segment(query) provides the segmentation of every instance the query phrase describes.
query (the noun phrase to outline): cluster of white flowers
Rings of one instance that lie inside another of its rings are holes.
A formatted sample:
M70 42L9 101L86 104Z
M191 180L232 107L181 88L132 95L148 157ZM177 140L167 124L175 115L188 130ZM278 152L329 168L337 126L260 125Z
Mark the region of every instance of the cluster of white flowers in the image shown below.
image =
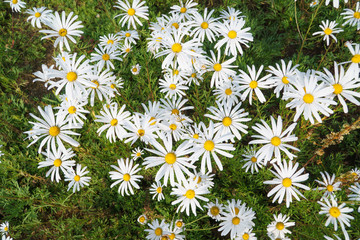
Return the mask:
M2 240L12 240L14 239L10 237L9 232L9 223L10 222L6 221L0 224L0 231L2 236Z

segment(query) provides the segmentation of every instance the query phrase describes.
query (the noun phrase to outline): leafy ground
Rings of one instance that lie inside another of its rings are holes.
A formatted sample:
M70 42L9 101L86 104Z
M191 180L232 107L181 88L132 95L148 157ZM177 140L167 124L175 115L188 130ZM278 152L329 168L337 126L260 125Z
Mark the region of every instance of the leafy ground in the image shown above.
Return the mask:
M102 125L93 121L101 108L101 103L89 108L91 111L78 139L82 146L73 149L77 155L75 160L88 167L91 177L91 185L74 194L66 191L68 184L51 182L45 175L47 169L37 169L38 163L43 160L35 146L27 148L29 142L23 132L31 129L29 113L37 113L37 106L57 105L60 101L39 82L33 83L33 73L41 69L41 64L54 65L55 49L51 40L39 40L43 36L26 21L27 14L12 13L8 4L0 3L0 143L5 154L1 159L0 172L0 222L9 220L13 239L145 239L144 227L138 224L136 218L144 212L151 218L183 218L187 224L203 216L206 212L190 217L175 213L176 207L171 205L170 189L165 190L166 200L161 202L152 201L148 190L154 179L156 169L142 170L141 190L135 191L135 195L123 197L114 188L110 189L111 181L109 176L110 166L120 158L130 157L132 147L119 141L111 145L104 135L98 136L96 130ZM294 17L294 1L247 0L229 1L217 1L207 0L200 3L199 9L214 8L217 13L228 6L234 7L242 11L254 37L254 41L243 56L238 56L237 64L242 69L251 64L269 66L282 59L298 61L300 70L327 68L331 69L334 61L341 62L350 60L351 56L344 44L348 39L359 43L359 33L352 27L337 35L338 42L326 47L321 37L312 37L311 33L318 31L320 22L326 19L343 21L339 14L332 6L321 7L309 31L306 42L300 55L301 42ZM224 171L215 170L215 185L209 196L210 201L216 198L224 202L233 198L242 200L256 212L255 232L259 239L265 239L266 227L272 220L272 214L279 212L289 215L297 224L292 229L291 239L321 239L324 234L331 235L332 228L324 228L325 216L318 214L320 207L317 203L323 193L315 191L305 191L306 200L294 202L288 210L284 204L274 204L266 196L271 188L262 182L273 178L268 168L254 175L244 172L241 154L245 151L254 131L249 128L249 132L242 140L235 143L236 150L232 159L223 159ZM301 150L296 161L306 166L306 172L310 173L310 178L307 182L310 187L316 188L315 179L320 179L320 170L334 173L343 183L343 189L339 194L339 200L346 202L347 188L354 182L348 172L355 166L360 166L360 134L359 127L360 109L349 103L349 114L344 114L341 107L337 107L334 114L321 124L310 125L308 121L300 120L294 132L299 139L296 144ZM115 101L127 105L127 110L142 112L141 103L159 99L164 96L159 92L157 79L161 76L160 59L152 59L150 53L145 50L148 25L146 21L140 33L141 38L134 51L122 62L117 62L115 73L124 79L124 88ZM28 1L28 8L44 6L57 11L75 12L84 23L84 33L74 50L89 57L101 35L118 32L120 28L113 18L118 10L112 7L116 1L94 0L80 1L48 0L32 2ZM285 102L277 100L270 90L265 93L270 100L268 104L260 104L256 101L252 107L245 102L243 106L253 120L247 125L252 126L261 119L267 119L280 114L288 126L295 112L285 109ZM194 120L208 122L204 116L206 108L216 103L209 87L210 78L207 74L204 82L198 87L192 86L186 94L190 104L194 106L194 111L188 113ZM208 217L187 225L186 239L224 239L215 228L217 224ZM310 1L298 1L296 9L301 33L306 33L316 8L309 8ZM175 1L160 1L148 0L151 22L162 13L167 13L171 5L179 3ZM353 238L360 237L360 213L354 211L349 232ZM132 76L129 67L137 63L143 67L140 75ZM330 133L340 133L344 139L331 138ZM349 3L345 7L354 9L355 3ZM315 154L318 149L323 149L322 155Z

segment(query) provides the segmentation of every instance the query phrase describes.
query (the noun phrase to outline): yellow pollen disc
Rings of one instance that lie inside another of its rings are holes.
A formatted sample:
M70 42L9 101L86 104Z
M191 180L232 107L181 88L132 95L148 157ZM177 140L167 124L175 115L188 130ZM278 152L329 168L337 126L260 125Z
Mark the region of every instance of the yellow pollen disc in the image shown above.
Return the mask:
M125 35L126 37L130 37L132 35L130 33L126 33Z
M191 76L192 78L196 78L196 73L192 73Z
M114 41L110 39L107 41L107 44L114 44Z
M360 54L356 54L352 57L351 61L354 63L360 63Z
M243 234L242 238L245 240L248 240L249 239L249 235L250 234L247 233Z
M212 208L211 206L210 212L213 216L217 216L219 214L220 210L217 206L213 206Z
M251 162L255 163L256 161L257 163L257 158L256 157L252 157L251 160Z
M185 194L185 196L189 199L193 199L195 196L195 191L193 190L187 190Z
M178 75L179 74L179 70L175 69L173 72L173 75Z
M172 45L172 51L176 53L177 53L181 52L182 48L181 44L180 43L176 43Z
M59 35L63 37L67 35L67 30L63 28L61 29L60 29L58 33L59 33Z
M172 109L171 114L178 115L179 114L179 110L177 109Z
M355 172L350 173L354 176L357 176L357 173Z
M171 124L169 127L170 129L174 131L175 130L177 129L177 125L175 124Z
M141 129L140 129L137 131L139 136L144 136L145 134L145 130Z
M341 213L339 209L340 208L335 207L331 207L329 211L329 214L333 217L337 218L339 217Z
M213 141L209 140L207 140L204 144L204 146L205 150L210 151L212 151L214 149L215 145Z
M313 102L314 100L314 96L311 94L308 93L304 95L303 100L305 103L309 104Z
M174 27L176 28L174 29L178 29L179 28L179 24L175 22L171 25Z
M174 84L170 84L169 88L173 90L177 89L176 88L176 85Z
M289 82L288 78L285 76L283 78L282 76L282 81L284 84L288 84Z
M73 81L77 80L77 74L74 72L68 72L66 76L66 77L69 82L73 82Z
M113 84L112 84L109 86L113 89L115 89L115 85Z
M131 8L129 8L127 12L128 14L128 15L132 16L135 15L135 9Z
M230 95L232 94L232 90L229 88L225 90L225 94L229 96Z
M8 231L8 227L6 226L4 229L5 232Z
M289 178L284 178L282 181L282 185L285 187L290 187L292 184L292 180Z
M333 186L331 185L329 185L326 187L327 191L332 192L333 192Z
M235 214L236 216L239 212L239 208L235 207L234 210L235 210Z
M54 137L58 135L60 132L60 128L56 126L52 126L51 128L50 126L49 133L50 135Z
M106 54L106 53L102 55L102 59L105 61L108 61L110 58L109 54Z
M232 119L229 117L224 117L222 121L223 125L227 127L231 125L232 123Z
M181 13L184 13L188 10L184 7L182 7L180 10Z
M62 57L62 59L65 63L65 57Z
M160 236L162 235L162 229L160 228L156 228L154 232L155 232L155 235Z
M112 119L110 123L112 127L113 126L116 126L118 124L118 120L116 119Z
M240 218L238 217L234 217L232 220L233 225L238 225L240 222Z
M177 227L180 228L183 226L183 222L181 221L177 221L176 224Z
M218 63L216 63L215 65L214 63L213 69L216 71L221 71L222 67L222 65Z
M149 121L150 122L153 121L153 122L149 125L155 125L156 123L157 122L152 120L156 120L155 119L154 117L151 117Z
M167 153L165 156L165 162L169 164L174 164L176 161L176 155L173 153Z
M199 137L199 135L198 134L194 134L193 137L194 139L198 139Z
M343 90L343 89L342 85L339 84L335 84L333 85L334 91L333 93L336 94L340 94Z
M96 80L92 80L92 82L96 84L96 87L90 87L93 89L97 89L99 86L99 82Z
M324 32L326 35L330 35L333 31L329 28L326 28L324 31Z
M17 4L18 2L18 0L12 0L13 5L14 4Z
M162 193L162 187L158 187L156 190L157 193Z
M254 80L249 83L250 88L255 89L258 85L257 81L254 81Z
M160 240L168 240L168 237L164 235L165 236L162 236Z
M81 176L77 175L74 177L74 179L76 182L80 181L80 177Z
M207 22L203 22L201 25L201 28L206 29L208 28L208 23Z
M124 51L128 53L132 50L129 48L128 48Z
M74 114L76 111L76 107L72 106L71 105L68 109L68 111L70 114Z
M283 230L284 228L284 224L281 222L277 222L276 225L276 229L279 230Z
M271 139L271 144L275 146L279 146L281 143L281 139L278 137L276 136Z
M139 153L138 151L136 154L137 157L140 157L141 155L140 151Z
M174 240L176 236L174 235L176 234L172 233L169 235L169 239L172 240Z
M62 163L61 159L55 159L53 163L55 167L60 167Z
M137 72L137 68L135 66L132 70L133 72Z
M353 16L355 17L353 18L360 19L360 12L354 12Z
M130 175L127 173L123 175L123 180L125 181L129 181L130 179Z
M233 30L232 30L228 32L228 37L231 39L233 39L237 37L237 32Z
M41 15L41 13L37 12L35 14L36 19L37 17L38 19Z
M145 218L146 217L142 216L139 218L139 222L143 223L144 221L145 223Z

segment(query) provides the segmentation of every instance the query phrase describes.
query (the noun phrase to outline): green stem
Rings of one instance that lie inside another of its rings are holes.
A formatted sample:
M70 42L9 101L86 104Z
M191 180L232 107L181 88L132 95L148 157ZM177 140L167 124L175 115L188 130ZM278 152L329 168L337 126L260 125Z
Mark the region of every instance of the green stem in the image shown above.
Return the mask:
M219 226L215 226L215 227L200 229L187 229L184 231L205 231L215 229L221 227Z
M186 224L186 226L191 225L191 224L196 222L209 216L207 215L205 215L191 222Z
M332 41L331 43L326 50L326 51L321 60L316 70L317 72L319 70L322 63L325 58L325 57L327 54L329 50L333 43Z

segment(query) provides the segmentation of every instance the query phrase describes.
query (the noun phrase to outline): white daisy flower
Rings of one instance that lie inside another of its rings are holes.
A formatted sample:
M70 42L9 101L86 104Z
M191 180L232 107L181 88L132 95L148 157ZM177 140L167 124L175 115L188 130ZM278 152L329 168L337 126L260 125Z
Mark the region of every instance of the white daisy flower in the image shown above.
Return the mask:
M219 13L221 13L220 17L224 20L229 21L233 21L237 19L239 19L245 17L241 15L242 13L241 11L237 10L236 9L231 7L227 7L227 10L223 10Z
M67 39L69 38L69 40L76 44L76 41L73 36L80 36L84 32L78 29L83 27L82 22L80 21L74 21L79 17L76 15L72 18L74 13L72 12L66 17L65 11L62 12L62 15L60 19L60 15L56 10L54 15L51 20L45 23L53 30L40 30L41 33L50 34L41 38L44 39L53 37L57 37L54 43L55 49L59 43L60 51L63 51L63 45L65 45L68 51L71 51L70 46Z
M163 133L168 136L172 136L173 137L175 141L180 141L179 140L184 138L186 133L186 129L187 127L191 122L191 120L185 116L181 114L176 114L178 115L173 115L168 117L168 118L163 120L159 126Z
M96 86L91 87L87 89L87 93L90 98L90 105L94 107L95 97L96 94L98 98L102 102L104 98L108 103L113 96L114 96L115 88L110 87L112 82L113 84L116 80L116 78L113 74L113 72L110 72L109 69L104 69L106 70L101 71L102 68L93 68L93 73L90 79L93 84L94 82Z
M282 162L281 161L281 150L292 160L296 156L290 152L287 148L289 148L295 151L299 151L301 150L287 143L289 142L293 142L298 139L292 132L296 126L296 123L292 123L285 131L282 131L283 125L282 121L281 116L278 116L277 122L271 115L271 121L272 129L264 120L260 120L262 124L257 123L252 127L259 135L252 135L252 137L257 139L249 142L249 144L265 144L259 151L259 158L264 159L264 165L274 156L278 163Z
M185 142L184 142L177 147L175 151L173 149L173 141L171 135L167 135L159 134L159 138L162 139L164 146L156 141L154 141L151 143L154 149L145 149L156 156L150 156L145 158L143 163L146 167L146 169L157 166L162 165L156 174L155 181L159 181L164 177L164 184L166 187L169 179L169 177L171 186L175 186L175 176L178 183L185 182L187 181L187 179L184 174L184 173L190 177L192 173L188 170L196 167L190 163L191 158L185 156L193 152L192 146Z
M62 98L61 106L53 108L55 109L59 109L59 112L55 114L58 115L63 115L65 116L65 120L67 123L68 121L70 126L76 125L78 124L83 125L85 120L87 119L85 115L87 113L91 113L87 110L83 108L87 105L87 96L81 95L75 96L77 97L64 95L60 97Z
M241 161L245 162L245 163L242 168L245 168L245 170L247 173L250 168L251 173L258 172L259 170L259 168L263 168L264 166L263 160L260 156L261 152L260 151L256 151L255 148L250 148L246 153L242 155L245 158Z
M327 87L324 83L318 84L318 77L314 73L310 74L298 73L297 76L298 80L294 81L294 87L290 87L287 92L284 93L284 98L292 100L285 106L291 108L296 108L296 113L294 119L295 123L303 113L305 120L310 120L311 123L314 124L314 116L317 121L321 123L322 120L318 112L320 112L326 116L329 116L334 112L327 106L332 105L336 105L336 102L330 99L329 97L334 91L333 87Z
M213 90L214 95L216 96L216 100L217 100L224 104L225 103L229 105L230 106L237 105L235 104L239 103L239 99L241 98L241 94L238 85L230 81L225 81L225 82Z
M131 115L129 111L124 111L126 106L127 105L123 105L119 110L116 102L114 105L108 107L106 103L103 107L103 111L99 111L101 115L96 115L95 118L96 116L95 122L101 122L106 124L104 125L97 130L97 133L100 135L104 130L108 129L106 134L106 138L111 142L115 142L117 136L121 141L126 133L127 133L124 127L125 122L129 120Z
M242 233L234 238L234 240L257 240L257 237L256 239L255 233L252 232L253 229L245 229Z
M217 221L219 221L221 220L221 216L223 213L225 208L224 208L223 204L219 203L217 197L215 201L216 202L211 202L207 203L204 207L208 209L207 215L211 217L213 219Z
M52 14L52 10L47 10L47 8L45 7L37 8L33 7L32 9L27 9L26 13L30 14L30 15L27 19L27 21L31 20L31 24L34 28L36 24L36 27L40 29L42 27L41 24L42 23L47 24L47 22L51 21Z
M0 225L0 232L4 235L6 235L9 231L9 223L10 222L6 221Z
M157 137L157 135L153 133L158 130L157 126L153 125L151 125L153 122L150 116L144 116L137 113L136 113L132 116L131 120L126 122L124 126L128 131L129 132L122 137L126 139L124 143L131 142L131 145L135 143L138 139L143 142L147 143L155 141Z
M178 228L176 225L176 223L179 223L177 222L176 221L174 226L171 224L168 230L169 232L168 236L167 234L167 239L172 240L185 240L185 235L181 235L181 234L184 230L183 226L182 228ZM181 219L180 221L182 221Z
M108 69L113 68L111 69L115 69L115 67L113 63L111 62L114 60L122 61L123 60L119 57L117 56L120 56L120 51L116 49L112 48L107 48L105 49L101 46L97 47L99 48L95 48L96 53L91 53L91 62L96 62L96 66L101 70L106 64L106 68Z
M289 217L286 215L281 213L277 216L274 214L273 216L275 220L276 221L271 222L267 227L267 232L272 235L276 238L284 238L285 236L285 234L291 234L291 231L290 231L286 228L290 227L295 226L295 222L289 222L290 217Z
M139 216L137 220L140 224L145 225L146 224L148 219L147 218L145 214L143 214Z
M151 240L163 240L161 239L163 235L168 235L169 233L168 228L169 230L169 224L166 224L164 219L163 219L160 224L157 218L150 223L148 223L150 229L146 229L143 231L148 232L148 235L146 237L146 239Z
M214 9L207 13L208 9L206 7L204 10L204 16L196 12L194 16L194 22L192 31L191 36L192 34L193 38L197 38L202 42L204 42L205 36L211 42L216 41L216 37L218 36L218 27L217 22L218 18L213 18L212 15L214 11Z
M52 71L48 71L53 69L54 65L52 65L49 67L46 66L48 65L42 64L42 71L38 71L32 74L36 77L33 81L34 82L38 81L43 82L45 87L48 87L49 81L50 80L54 78L49 77L49 73Z
M211 174L211 172L206 173L206 174L202 172L198 172L195 170L194 169L194 174L191 175L193 176L190 176L194 181L197 180L197 183L200 187L201 185L205 185L209 188L212 188L214 185L213 178L214 174Z
M251 27L243 28L245 24L245 19L239 18L241 19L236 19L229 22L225 21L221 24L218 25L219 29L219 35L224 37L216 43L215 48L219 51L222 46L226 43L225 52L226 55L232 55L236 57L238 51L242 56L243 50L241 44L246 45L244 46L249 47L248 42L254 40L252 35L249 31Z
M124 44L120 46L121 54L124 58L125 57L132 51L132 47L131 43L125 42Z
M359 31L360 29L360 2L357 2L356 5L355 11L351 9L346 8L343 13L342 13L339 15L344 15L343 19L346 20L343 24L343 26L344 26L348 24L351 26L357 26L357 31Z
M111 188L120 183L118 190L119 194L120 192L123 197L125 193L127 195L133 195L134 193L132 186L133 187L137 189L141 188L140 187L137 183L144 176L138 175L135 174L141 170L141 168L138 168L139 164L134 165L134 161L131 159L127 159L129 158L123 159L122 158L117 160L118 164L118 166L112 165L110 166L116 170L117 171L111 171L109 172L111 180L116 180L115 182L111 184L110 188ZM131 194L130 194L129 194L129 189Z
M315 0L310 3L310 7L314 7L318 5L319 3L319 1Z
M139 34L136 30L131 30L129 29L125 31L121 31L117 34L123 39L124 39L124 43L127 44L136 44L136 41L140 39Z
M174 222L174 228L185 230L185 224L183 220L184 219L176 219Z
M174 77L168 74L165 74L164 77L164 81L163 79L159 79L159 84L160 92L166 93L167 94L163 97L166 98L176 98L179 96L185 96L185 91L189 89L188 86L184 85L187 83L185 81L178 77Z
M334 8L338 8L339 6L339 0L326 0L325 5L326 3L326 6L331 2L329 1L333 1L333 6ZM345 3L349 2L347 1L349 0L344 0Z
M192 1L194 0L187 0L185 4L181 1L183 0L179 0L180 6L176 5L172 6L171 8L172 10L168 13L173 14L171 13L178 14L179 18L179 21L187 21L192 20L194 15L196 14L198 10L195 8L193 8L199 4L195 2Z
M122 28L126 23L127 21L127 28L130 28L130 24L135 30L136 28L136 23L142 26L142 24L139 19L139 17L148 20L148 7L146 6L142 6L147 2L138 0L133 0L132 4L129 3L128 0L123 1L119 0L116 2L118 3L114 7L126 12L117 15L113 18L119 17L123 17L119 20L119 25L120 23Z
M191 179L182 182L183 185L179 184L176 184L176 187L172 189L171 195L175 195L179 198L171 203L174 205L180 203L180 204L177 209L177 211L184 212L184 210L189 217L190 213L190 206L192 211L192 212L196 217L196 209L199 208L203 210L198 200L202 200L203 201L208 202L208 198L203 197L202 195L210 193L208 189L208 186L204 185L202 186L198 186L197 182L197 178L195 181Z
M337 33L339 33L343 31L341 28L336 28L337 24L336 21L331 21L330 23L327 19L325 23L325 21L322 21L322 25L320 25L320 28L323 30L318 32L313 33L313 37L315 35L319 35L324 36L323 40L326 41L327 46L329 46L330 37L333 38L337 43L337 40L334 34Z
M353 179L358 180L360 175L360 169L356 168L355 168L351 170L351 175L355 178Z
M240 91L245 91L242 93L241 100L244 101L249 95L249 100L250 106L252 103L253 93L255 92L256 95L260 102L262 103L266 102L264 95L260 89L261 88L271 88L271 83L268 79L272 76L269 74L259 79L260 75L261 74L263 69L263 65L261 65L257 73L254 65L251 66L253 67L247 66L247 67L249 74L249 76L245 71L241 70L238 71L240 71L239 88Z
M110 88L112 88L114 93L115 95L115 93L120 95L119 89L123 88L123 84L124 84L123 80L120 76L120 78L113 80L115 81L110 82Z
M211 58L209 58L209 60L207 64L207 67L208 71L214 71L213 75L212 75L210 87L214 87L213 86L217 87L221 86L224 82L228 80L229 76L234 75L237 73L233 70L230 68L237 68L237 66L231 65L232 63L236 61L236 57L234 57L224 62L220 63L221 53L222 52L218 51L217 58L212 50L211 49L210 54L211 52Z
M143 155L143 151L145 151L139 147L135 148L132 152L131 157L134 157L131 159L136 160L142 156Z
M39 122L30 122L33 126L32 130L25 132L25 134L29 134L28 138L35 136L37 136L28 146L30 146L42 138L38 151L40 154L42 149L45 144L47 145L47 152L50 152L50 147L54 152L56 148L56 144L65 151L65 148L62 141L64 141L70 144L75 147L79 147L79 143L69 136L67 135L81 135L70 130L73 128L82 128L78 124L71 127L65 120L64 122L65 116L63 115L59 115L55 117L53 111L52 107L48 105L49 106L45 106L44 110L38 105L38 109L43 119L40 118L31 113L29 115Z
M161 200L165 199L163 192L163 186L165 186L158 181L157 181L151 185L150 190L150 194L154 195L153 196L152 199L155 199L157 196L157 201L161 201Z
M47 178L51 173L51 181L54 181L59 182L61 179L59 172L59 169L66 175L68 171L70 171L75 164L76 162L73 160L68 160L70 159L76 155L69 147L69 149L65 149L57 148L59 149L54 149L48 152L42 152L43 155L47 157L45 161L43 161L39 162L38 167L39 168L48 167L52 167L47 171L46 176Z
M164 99L160 99L161 103L161 106L160 107L162 110L161 118L166 119L172 116L173 115L183 115L184 113L184 111L189 110L195 108L192 106L184 106L185 104L188 100L186 99L182 99L182 97L178 97L180 98L175 98L169 99L169 98L165 100Z
M13 12L21 12L21 8L25 8L26 4L27 3L20 0L6 0L3 2L10 3L10 6Z
M148 101L148 107L143 103L141 103L144 109L144 115L146 116L150 116L151 125L159 125L159 122L161 114L160 106L160 102L154 101L155 102Z
M71 169L65 176L65 181L70 181L67 192L68 191L72 188L73 188L73 193L77 192L75 191L80 191L80 187L81 188L85 186L89 186L89 183L88 183L91 179L91 177L85 176L90 171L86 171L87 167L82 168L81 164L77 164L76 167L76 171L73 170L75 169Z
M99 40L100 41L99 45L103 47L103 48L107 50L108 49L112 49L114 50L118 48L120 43L121 37L116 34L109 34L107 35L101 36Z
M131 73L134 75L138 75L140 71L141 67L139 64L135 64L137 65L133 65L131 68Z
M297 171L299 165L297 162L293 167L293 162L290 160L288 164L285 159L282 163L278 163L273 165L276 171L276 172L270 170L277 178L268 181L264 181L264 184L273 184L278 185L272 189L267 195L267 198L275 194L273 201L274 203L278 199L279 204L283 202L284 196L286 200L286 207L289 208L293 195L299 202L300 200L297 194L305 198L295 186L306 190L310 190L310 188L300 183L307 180L310 174L301 174L305 171L304 167Z
M338 182L334 183L335 179L335 175L334 173L331 177L328 172L320 172L321 175L323 179L323 181L315 180L317 182L321 185L325 186L323 187L319 187L313 190L319 189L317 190L326 190L323 196L324 197L332 196L335 197L334 191L337 191L342 189L338 186L340 186L341 182Z

